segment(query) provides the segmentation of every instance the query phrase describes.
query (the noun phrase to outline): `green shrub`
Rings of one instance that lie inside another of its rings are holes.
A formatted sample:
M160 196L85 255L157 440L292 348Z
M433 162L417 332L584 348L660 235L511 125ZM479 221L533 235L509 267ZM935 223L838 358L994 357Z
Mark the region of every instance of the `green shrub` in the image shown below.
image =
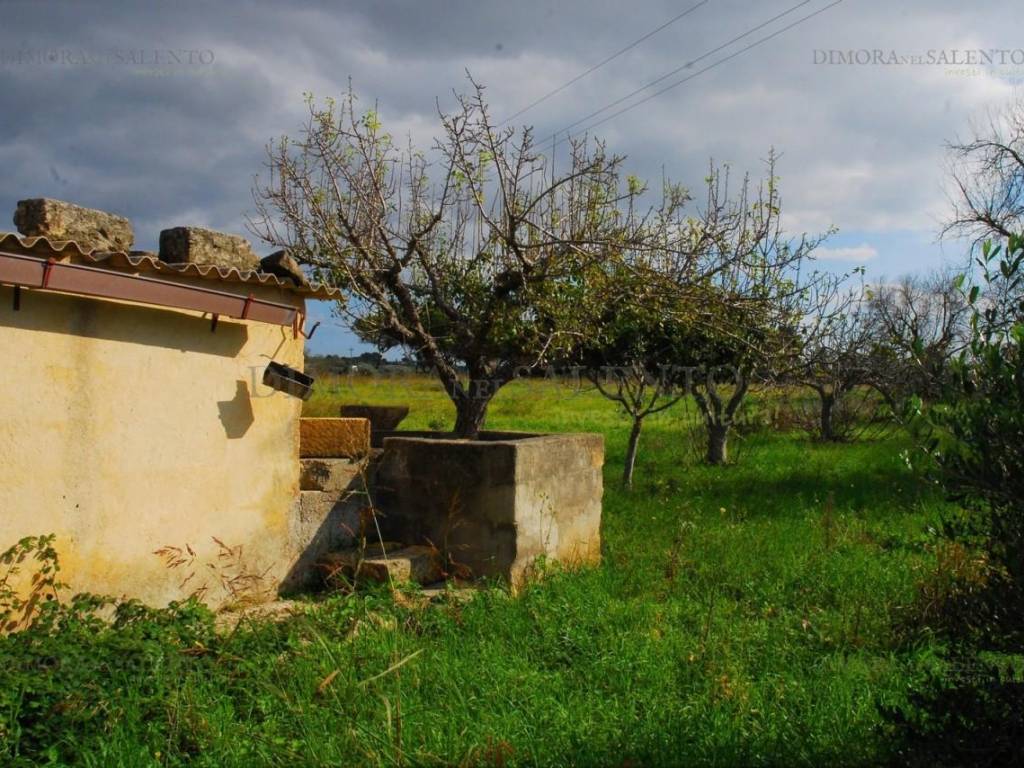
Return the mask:
M165 705L170 688L186 668L203 662L192 657L217 643L212 614L199 603L189 602L154 611L135 601L117 602L110 598L80 593L67 601L62 599L63 586L57 579L59 563L52 535L24 538L0 556L7 570L0 584L0 616L9 633L0 639L0 763L7 765L73 762L78 744L99 738L115 724L128 720L141 724L166 718ZM33 564L28 596L19 596L12 583L20 565Z
M1024 240L1012 238L1005 249L986 245L978 262L982 270L982 283L969 289L968 298L972 307L971 344L954 366L954 378L942 401L920 414L919 426L927 431L927 447L936 464L940 483L968 512L946 522L949 536L986 549L994 567L988 589L978 592L976 626L984 642L1019 646L1024 638L1021 616L1024 608L1024 360L1020 346L1024 338L1024 304L1021 300L1021 283L1024 278Z
M983 280L967 292L972 314L970 346L954 364L951 380L941 401L917 414L917 427L926 436L926 447L935 464L937 480L963 510L945 520L944 531L949 541L934 573L920 584L918 601L922 623L940 632L950 644L949 661L953 669L970 668L971 674L932 677L916 688L912 709L890 714L905 738L900 760L923 765L1006 765L1024 762L1021 712L1024 701L1024 679L1006 669L1024 658L1024 425L1024 305L1021 288L1024 277L1024 240L1011 237L1005 249L987 244L978 260ZM999 655L1005 663L992 662L992 654Z

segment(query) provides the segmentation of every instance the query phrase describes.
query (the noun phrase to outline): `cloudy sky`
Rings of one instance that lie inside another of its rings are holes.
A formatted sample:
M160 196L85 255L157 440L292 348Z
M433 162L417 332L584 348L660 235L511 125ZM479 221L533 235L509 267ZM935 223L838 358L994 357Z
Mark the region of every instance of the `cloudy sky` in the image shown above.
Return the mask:
M1021 96L1024 67L1017 2L941 0L845 0L828 9L829 0L636 0L629 2L447 0L199 3L159 0L142 3L65 0L0 0L0 212L9 217L20 198L50 196L120 213L133 219L138 247L154 249L161 228L191 223L244 234L254 175L262 173L266 141L298 130L304 111L302 94L339 95L350 81L366 105L376 102L387 129L428 147L437 127L436 108L451 105L453 89L466 89L466 70L485 85L496 117L513 114L699 3L700 7L516 118L546 137L673 71L655 86L576 126L586 126L683 79L687 81L593 128L637 175L700 185L709 157L755 173L771 146L783 154L779 165L787 228L794 232L840 229L821 255L836 270L864 264L872 276L893 276L959 257L961 246L935 238L946 211L944 143L969 131L970 121ZM346 353L353 338L330 320L328 305L316 311L327 322L312 344L313 351Z

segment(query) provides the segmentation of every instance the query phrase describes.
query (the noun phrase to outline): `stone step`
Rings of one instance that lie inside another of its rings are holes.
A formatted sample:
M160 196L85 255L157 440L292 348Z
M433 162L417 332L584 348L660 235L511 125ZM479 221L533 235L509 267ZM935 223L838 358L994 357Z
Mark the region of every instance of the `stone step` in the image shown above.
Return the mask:
M366 503L365 495L354 493L326 493L315 491L301 491L290 516L289 526L293 543L298 550L310 552L310 556L314 558L338 548L350 546L363 534Z
M441 553L433 547L416 545L406 546L396 542L385 542L383 548L380 544L367 546L365 550L357 548L342 550L328 553L318 559L316 566L327 587L338 587L362 580L383 583L390 581L397 583L413 581L422 585L437 583L445 577Z

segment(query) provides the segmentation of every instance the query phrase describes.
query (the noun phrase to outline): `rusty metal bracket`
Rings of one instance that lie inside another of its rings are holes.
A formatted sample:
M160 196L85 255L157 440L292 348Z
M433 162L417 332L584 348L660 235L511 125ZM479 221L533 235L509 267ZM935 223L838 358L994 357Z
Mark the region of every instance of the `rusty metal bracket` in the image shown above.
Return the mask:
M44 289L48 288L52 274L54 266L56 262L55 258L51 257L47 259L44 267L41 285L40 287Z
M13 311L20 311L21 305L21 285L13 285Z
M213 312L211 320L211 329L210 327L211 333L215 333L218 325L219 318L219 314Z
M314 334L321 323L318 320L307 333L304 327L305 323L305 315L297 313L293 325L293 338L297 339L300 335L306 339L310 339Z

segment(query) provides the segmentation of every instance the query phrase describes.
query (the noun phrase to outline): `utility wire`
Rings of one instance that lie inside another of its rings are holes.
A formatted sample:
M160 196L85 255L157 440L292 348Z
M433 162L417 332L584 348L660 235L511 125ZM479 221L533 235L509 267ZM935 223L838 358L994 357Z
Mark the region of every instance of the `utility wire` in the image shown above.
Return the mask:
M500 122L499 126L504 125L530 110L584 78L606 64L624 54L672 24L683 18L707 3L710 0L701 0L701 1L657 27L573 78L529 104Z
M811 0L802 0L799 3L755 26L678 67L653 80L593 112L579 119L556 132L556 135L570 132L573 128L619 105L640 93L662 82L701 61L760 30L811 2Z
M833 0L835 1L747 45L742 48L675 82L646 96L638 101L619 110L591 124L576 134L588 131L654 98L687 82L728 61L774 38L843 2L843 0ZM559 132L568 134L560 140L554 140L558 134L553 134L548 138L553 140L553 148L567 140L573 134L569 133L569 129L601 113L632 96L665 79L666 75L638 89L630 94L578 121ZM771 20L760 25L730 42L740 39L810 1L805 1ZM669 74L673 74L690 65L686 65ZM728 43L715 49L716 52L730 43ZM695 60L699 61L714 51Z

